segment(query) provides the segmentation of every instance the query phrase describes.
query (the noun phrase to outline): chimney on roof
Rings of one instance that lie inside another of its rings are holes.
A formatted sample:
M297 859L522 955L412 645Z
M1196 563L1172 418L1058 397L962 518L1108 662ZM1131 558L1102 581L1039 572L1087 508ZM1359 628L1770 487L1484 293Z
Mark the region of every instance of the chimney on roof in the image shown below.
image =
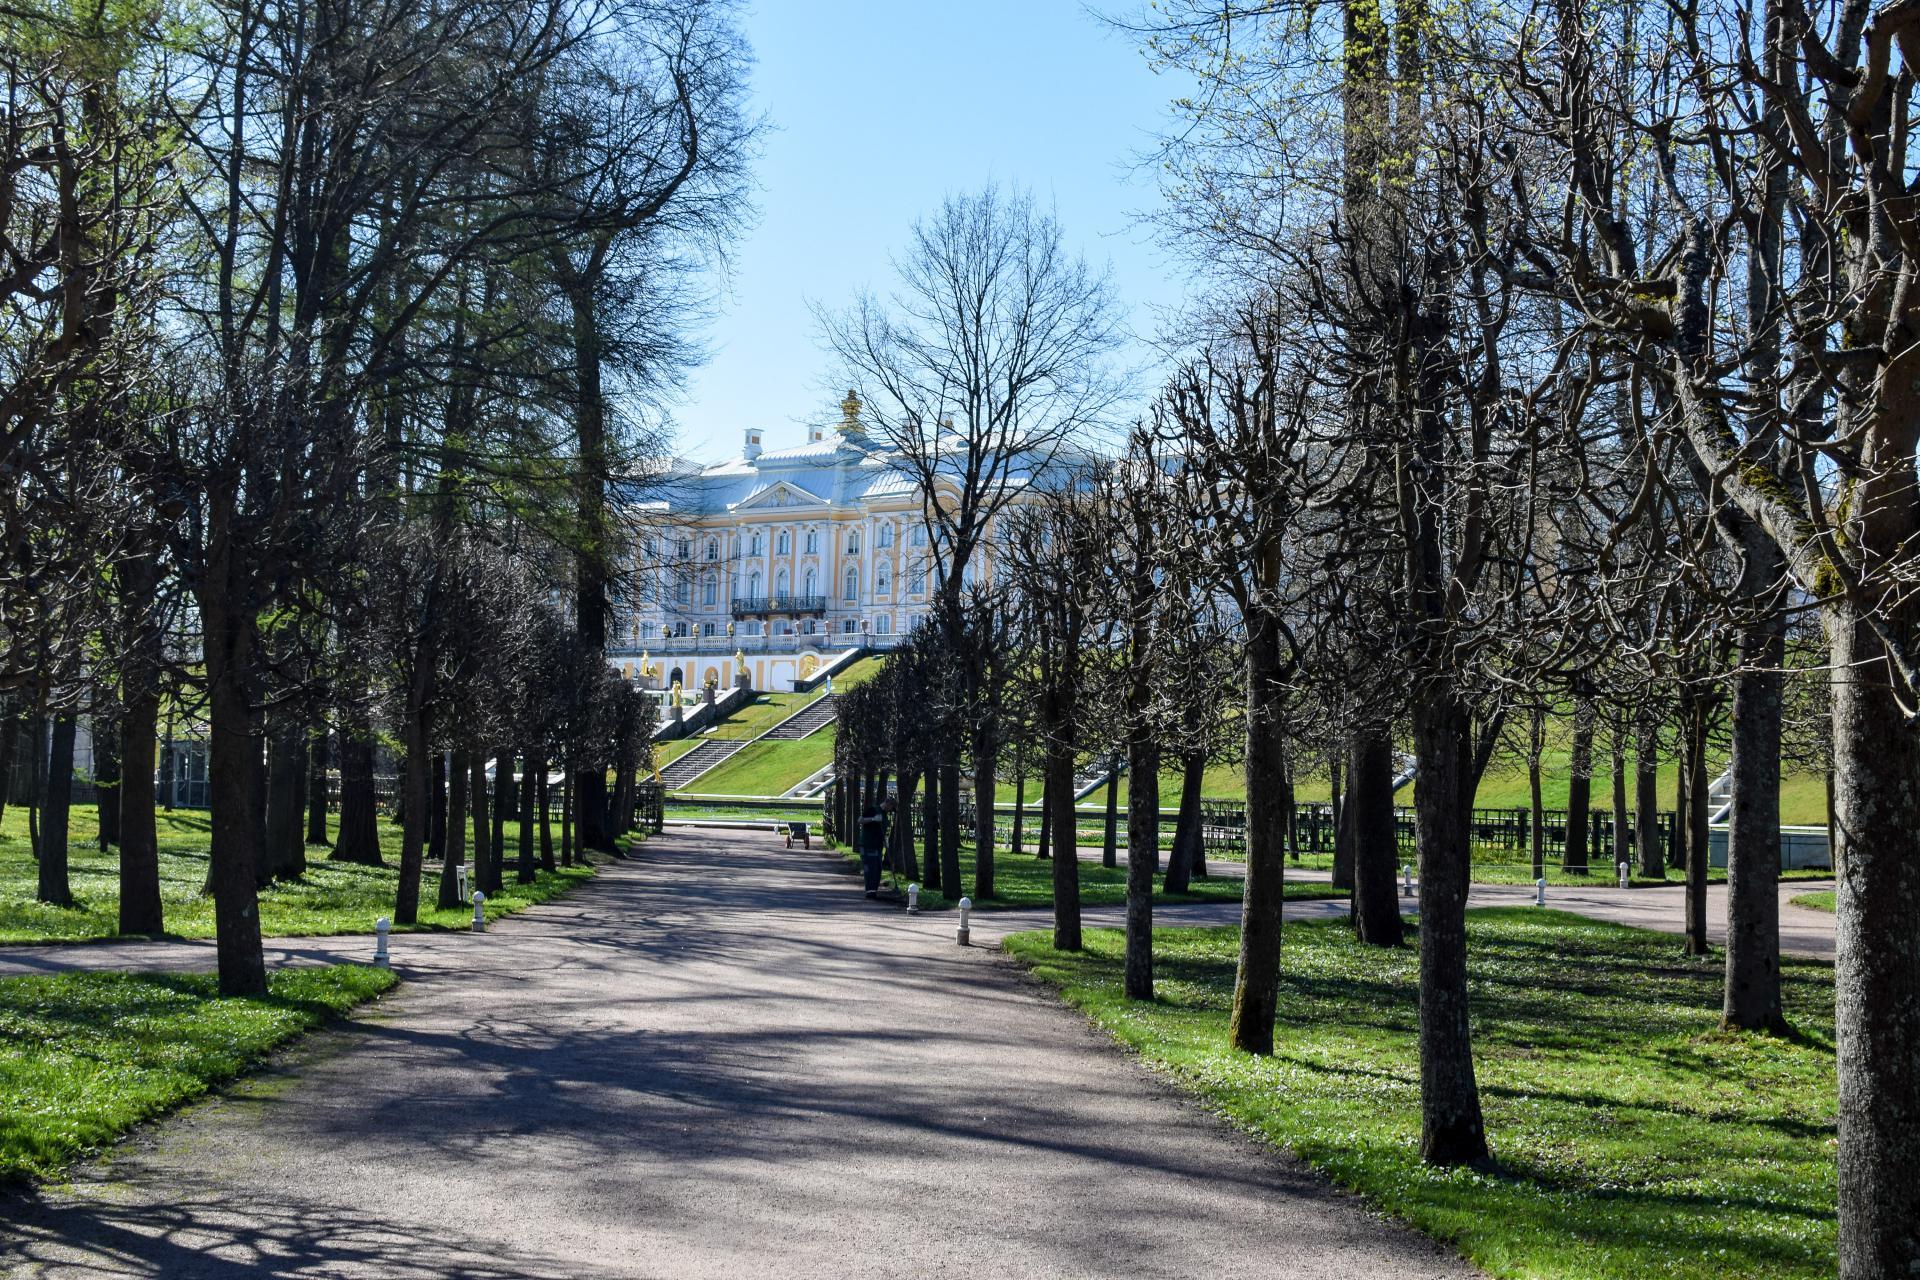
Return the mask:
M826 438L827 432L826 428L816 424L809 427L809 443L816 443L824 441Z
M748 427L745 432L745 443L742 457L750 461L756 459L762 452L762 430Z

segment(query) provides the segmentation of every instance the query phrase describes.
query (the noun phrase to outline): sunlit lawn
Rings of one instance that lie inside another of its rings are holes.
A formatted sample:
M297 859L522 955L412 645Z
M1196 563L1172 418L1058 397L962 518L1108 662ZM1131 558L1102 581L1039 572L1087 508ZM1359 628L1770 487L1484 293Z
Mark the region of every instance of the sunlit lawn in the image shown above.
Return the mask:
M10 805L0 828L0 942L82 941L117 936L119 861L117 851L98 849L96 809L91 804L73 809L70 882L78 905L66 910L35 901L37 869L32 857L24 809ZM267 937L371 932L376 917L391 916L398 879L400 828L382 819L379 832L387 866L369 867L327 861L327 848L308 846L308 872L297 881L272 885L260 894L261 924ZM210 937L214 933L212 900L202 892L207 874L209 831L206 812L181 810L158 815L161 883L166 933L183 937ZM490 919L551 898L593 874L589 867L543 872L533 884L515 885L510 860L504 890L486 903ZM442 911L434 907L437 881L430 875L422 885L419 929L465 928L471 924L471 907ZM508 824L508 859L516 856L515 824Z
M385 969L343 965L284 969L270 975L270 997L260 1000L219 998L212 975L79 973L0 979L0 1183L47 1177L146 1120L253 1066L268 1049L392 987L393 975Z
M1121 995L1121 934L1094 930L1083 954L1054 953L1044 933L1018 933L1005 946L1121 1041L1255 1134L1294 1151L1333 1179L1458 1248L1493 1275L1574 1279L1831 1277L1835 1268L1835 1094L1831 967L1789 960L1784 967L1788 1016L1807 1038L1797 1042L1719 1032L1722 961L1683 958L1673 938L1533 908L1469 914L1475 1062L1495 1161L1488 1169L1431 1170L1418 1160L1417 951L1363 947L1341 921L1287 924L1275 1057L1259 1060L1230 1050L1225 1039L1237 950L1236 928L1156 931L1157 1000L1131 1003Z

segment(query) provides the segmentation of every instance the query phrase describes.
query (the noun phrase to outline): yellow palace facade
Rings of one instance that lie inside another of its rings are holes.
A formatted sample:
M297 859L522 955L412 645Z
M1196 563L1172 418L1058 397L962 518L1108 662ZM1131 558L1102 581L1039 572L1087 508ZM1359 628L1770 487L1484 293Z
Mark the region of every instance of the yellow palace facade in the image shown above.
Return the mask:
M851 648L888 648L911 630L928 609L929 545L919 489L860 428L858 399L850 393L835 428L812 428L807 444L783 450L764 451L759 429L747 429L741 456L721 464L678 469L638 514L647 531L637 542L639 598L618 616L607 656L622 674L648 688L667 691L677 680L692 699L707 687L731 688L742 662L755 689L785 692L823 663Z

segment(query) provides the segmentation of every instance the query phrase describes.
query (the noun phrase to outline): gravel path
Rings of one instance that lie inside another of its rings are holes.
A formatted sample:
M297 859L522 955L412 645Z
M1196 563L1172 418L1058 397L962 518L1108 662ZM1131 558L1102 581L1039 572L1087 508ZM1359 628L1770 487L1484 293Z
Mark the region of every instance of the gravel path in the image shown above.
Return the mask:
M1307 1173L1188 1105L987 948L953 946L951 915L913 917L863 901L837 862L787 852L770 839L670 832L574 895L499 923L489 935L397 936L395 964L410 981L368 1016L315 1037L236 1093L148 1129L66 1188L0 1203L0 1270L23 1276L565 1277L870 1276L1464 1277L1472 1272L1421 1237L1381 1222ZM296 962L367 951L367 938L295 943L282 958ZM60 950L109 962L153 950L103 946ZM172 945L170 960L201 959L206 948Z

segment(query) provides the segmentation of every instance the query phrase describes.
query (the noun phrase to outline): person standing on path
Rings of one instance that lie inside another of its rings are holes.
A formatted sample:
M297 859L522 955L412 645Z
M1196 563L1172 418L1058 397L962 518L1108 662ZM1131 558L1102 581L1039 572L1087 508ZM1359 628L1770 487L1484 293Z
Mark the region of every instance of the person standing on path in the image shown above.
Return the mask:
M857 843L862 866L865 896L870 899L877 899L881 876L887 824L886 817L877 806L870 803L865 808L859 823Z

